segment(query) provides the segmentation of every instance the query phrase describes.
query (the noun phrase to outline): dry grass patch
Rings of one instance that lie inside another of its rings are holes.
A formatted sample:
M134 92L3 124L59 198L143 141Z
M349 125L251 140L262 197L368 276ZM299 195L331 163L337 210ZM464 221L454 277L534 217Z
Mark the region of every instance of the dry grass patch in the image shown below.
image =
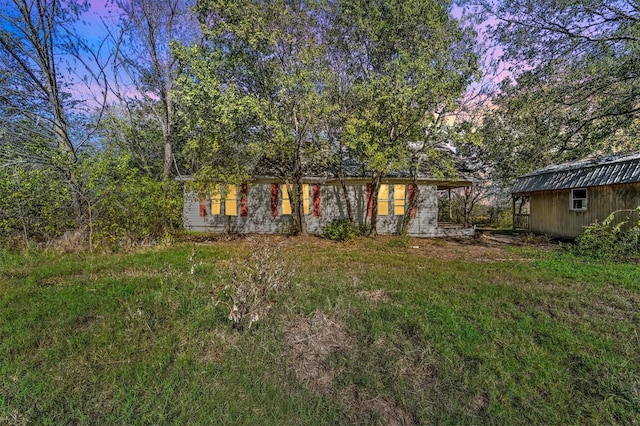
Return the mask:
M342 371L334 371L327 363L330 356L337 351L355 351L355 344L345 331L343 324L337 320L331 319L321 312L317 312L309 317L299 317L295 319L286 336L289 355L293 362L294 372L298 381L318 395L324 395L332 392L335 378Z

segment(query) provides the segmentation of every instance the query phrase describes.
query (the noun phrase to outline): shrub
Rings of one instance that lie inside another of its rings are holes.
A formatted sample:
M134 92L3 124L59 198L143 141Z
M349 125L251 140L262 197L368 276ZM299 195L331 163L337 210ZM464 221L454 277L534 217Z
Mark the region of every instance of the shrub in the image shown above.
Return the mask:
M640 219L633 225L629 216L626 219L614 224L615 219L620 210L612 213L600 223L596 222L586 227L584 233L577 239L573 248L576 253L583 256L600 259L619 260L637 259L640 258ZM640 216L640 206L633 210L626 210L631 214L635 213L636 216Z
M335 220L330 223L323 229L322 234L323 237L334 241L347 241L366 234L366 225L359 225L346 219L338 219L340 220Z
M60 173L52 168L42 167L23 168L16 166L0 169L0 243L7 245L26 246L33 242L40 242L60 237L66 231L74 226L74 213L71 203L70 187L64 180Z
M253 244L254 248L247 259L232 260L231 264L232 280L224 287L222 303L229 309L228 319L232 321L235 329L241 330L248 329L256 322L268 315L274 296L289 286L293 271L286 263L284 257L280 255L282 247L262 241L257 241Z

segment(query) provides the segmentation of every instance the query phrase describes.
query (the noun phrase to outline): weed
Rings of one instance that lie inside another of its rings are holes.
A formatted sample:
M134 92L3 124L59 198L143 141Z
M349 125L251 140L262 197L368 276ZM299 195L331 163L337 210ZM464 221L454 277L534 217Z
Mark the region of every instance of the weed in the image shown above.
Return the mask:
M599 259L619 260L640 259L640 218L635 224L631 224L630 216L633 214L640 215L640 206L633 210L623 210L630 214L622 221L615 222L617 214L624 211L617 211L612 213L600 223L595 222L587 227L584 232L577 240L573 248L576 254L583 256Z
M232 279L224 288L224 299L222 303L229 308L228 318L234 322L234 328L241 330L250 328L253 323L266 316L271 307L273 297L288 287L293 273L280 253L281 247L264 240L254 240L250 242L254 246L248 258L238 260L234 259L231 263Z

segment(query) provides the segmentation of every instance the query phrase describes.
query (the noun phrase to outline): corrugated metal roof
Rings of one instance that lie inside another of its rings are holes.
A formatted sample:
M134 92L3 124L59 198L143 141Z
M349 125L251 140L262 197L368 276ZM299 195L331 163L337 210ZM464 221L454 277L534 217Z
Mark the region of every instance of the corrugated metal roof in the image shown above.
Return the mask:
M513 187L511 192L515 194L528 192L574 188L640 182L640 150L639 152L607 156L594 159L580 161L547 167L519 177Z

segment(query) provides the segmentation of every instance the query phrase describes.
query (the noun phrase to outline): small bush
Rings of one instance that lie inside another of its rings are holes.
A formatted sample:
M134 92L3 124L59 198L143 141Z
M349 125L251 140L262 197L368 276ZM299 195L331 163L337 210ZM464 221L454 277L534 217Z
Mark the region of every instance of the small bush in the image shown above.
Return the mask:
M284 257L280 255L281 248L280 246L260 241L255 243L254 248L249 257L231 261L232 279L224 288L224 298L222 302L229 310L229 320L233 321L234 328L239 330L248 329L256 322L268 314L274 297L281 291L289 287L293 272L286 262Z
M584 256L599 259L619 260L640 259L640 219L632 226L629 216L624 220L614 224L615 218L620 211L617 211L612 213L600 223L596 222L586 228L583 234L577 239L573 249L575 253ZM636 209L627 211L630 213L635 213L636 216L640 215L640 206Z
M346 219L338 219L340 220L335 220L330 223L323 229L322 234L323 237L334 241L347 241L366 234L366 225L359 225Z

